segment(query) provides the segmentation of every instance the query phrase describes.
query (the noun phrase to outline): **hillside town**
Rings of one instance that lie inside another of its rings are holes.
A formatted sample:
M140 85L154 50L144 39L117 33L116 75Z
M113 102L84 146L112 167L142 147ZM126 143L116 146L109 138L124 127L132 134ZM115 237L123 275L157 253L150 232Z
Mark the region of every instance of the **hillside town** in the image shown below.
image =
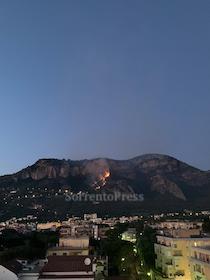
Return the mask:
M165 279L178 280L210 280L210 211L195 212L187 210L182 213L164 213L146 216L117 217L101 218L96 213L86 214L82 217L72 217L65 221L53 221L42 223L36 222L36 217L30 216L21 219L13 218L0 224L0 279L4 280L73 279L89 279L93 280L114 279L130 279L161 280Z

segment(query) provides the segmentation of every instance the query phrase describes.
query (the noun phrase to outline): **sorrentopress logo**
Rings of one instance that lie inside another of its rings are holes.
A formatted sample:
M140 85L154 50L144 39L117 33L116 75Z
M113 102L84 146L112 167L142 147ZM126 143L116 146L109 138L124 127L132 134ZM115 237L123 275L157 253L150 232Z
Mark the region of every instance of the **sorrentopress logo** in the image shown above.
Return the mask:
M119 201L130 202L140 202L144 201L144 196L143 194L129 193L130 194L118 192L110 193L85 193L79 192L81 193L73 194L65 194L65 200L71 202L115 202Z

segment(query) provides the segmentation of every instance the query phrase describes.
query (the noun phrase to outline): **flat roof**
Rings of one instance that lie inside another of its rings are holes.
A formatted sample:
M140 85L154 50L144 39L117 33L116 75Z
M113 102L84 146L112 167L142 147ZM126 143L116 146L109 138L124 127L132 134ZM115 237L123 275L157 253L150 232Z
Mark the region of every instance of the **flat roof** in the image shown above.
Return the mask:
M48 263L43 267L42 272L42 273L59 272L91 272L92 270L92 268L93 256L49 256L48 259ZM90 262L86 262L90 264L85 264L85 260L87 260Z

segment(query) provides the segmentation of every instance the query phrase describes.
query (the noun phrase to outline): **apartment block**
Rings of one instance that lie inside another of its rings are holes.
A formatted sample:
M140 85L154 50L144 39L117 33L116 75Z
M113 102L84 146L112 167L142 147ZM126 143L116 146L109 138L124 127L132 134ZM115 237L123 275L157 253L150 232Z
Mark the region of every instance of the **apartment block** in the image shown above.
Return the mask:
M185 234L184 233L185 237L163 236L157 236L157 243L155 244L156 264L155 262L156 268L156 279L161 279L182 280L191 280L191 247L203 247L210 246L210 238L205 238L201 236L191 236L190 229ZM186 238L188 232L189 237ZM195 280L200 280L199 278Z
M197 246L193 246L191 249L191 255L190 259L191 269L191 279L194 280L210 280L210 246L203 247Z

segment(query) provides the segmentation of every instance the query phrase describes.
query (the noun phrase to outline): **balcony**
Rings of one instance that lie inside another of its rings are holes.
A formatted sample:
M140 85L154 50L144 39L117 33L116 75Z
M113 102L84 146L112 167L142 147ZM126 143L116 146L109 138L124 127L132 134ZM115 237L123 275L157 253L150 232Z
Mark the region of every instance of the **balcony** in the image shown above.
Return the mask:
M208 262L204 260L198 258L192 257L188 258L192 261L191 262L199 264L204 265L208 267L210 267L210 262Z
M182 251L177 251L179 250L173 252L173 257L182 257L183 255L182 256Z
M182 270L178 271L173 275L176 277L181 277L185 276L185 275L184 271L180 271Z

